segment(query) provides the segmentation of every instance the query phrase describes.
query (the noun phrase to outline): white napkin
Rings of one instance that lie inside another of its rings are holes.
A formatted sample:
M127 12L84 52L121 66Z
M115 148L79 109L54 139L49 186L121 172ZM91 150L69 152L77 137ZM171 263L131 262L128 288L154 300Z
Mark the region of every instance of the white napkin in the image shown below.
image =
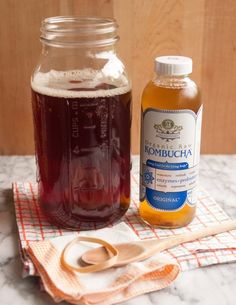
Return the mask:
M92 304L101 305L114 304L144 293L161 289L166 287L176 278L179 273L179 266L168 257L158 254L142 262L132 263L126 266L115 268L114 267L103 271L88 274L73 272L69 272L61 265L60 258L62 252L65 246L78 235L77 233L72 233L71 235L59 237L48 240L32 243L27 250L43 282L45 290L49 293L56 302L64 300L74 304ZM87 236L100 238L105 240L112 244L137 240L138 239L134 232L123 222L111 228L107 228L94 231L86 231L78 233L80 236ZM76 265L78 259L83 252L97 246L95 244L80 242L72 247L66 260L71 264Z

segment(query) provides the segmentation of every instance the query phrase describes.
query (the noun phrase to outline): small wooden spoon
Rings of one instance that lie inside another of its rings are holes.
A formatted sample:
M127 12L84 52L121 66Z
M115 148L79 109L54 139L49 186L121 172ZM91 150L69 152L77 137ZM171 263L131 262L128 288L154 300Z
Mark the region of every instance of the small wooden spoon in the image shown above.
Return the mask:
M136 261L140 261L145 259L157 253L170 248L180 245L180 244L196 240L198 239L236 229L236 220L231 220L215 225L211 226L192 232L176 235L177 236L161 239L155 239L116 244L112 245L118 250L118 256L117 261L114 266L121 266ZM100 263L108 259L110 255L108 251L103 247L99 247L94 249L86 251L81 257L83 261L89 264L95 264Z

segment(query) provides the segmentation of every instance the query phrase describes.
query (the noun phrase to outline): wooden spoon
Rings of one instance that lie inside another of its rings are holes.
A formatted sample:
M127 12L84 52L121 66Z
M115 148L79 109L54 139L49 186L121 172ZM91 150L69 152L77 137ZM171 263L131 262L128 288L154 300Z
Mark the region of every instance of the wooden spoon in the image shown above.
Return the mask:
M194 241L194 240L236 229L236 220L229 220L231 221L226 221L220 224L214 225L192 232L176 235L177 236L161 239L155 239L116 244L112 245L118 250L118 257L116 262L114 266L121 266L136 261L140 261L145 259L157 253L162 251L179 245L186 242ZM103 247L99 247L94 249L86 251L81 257L83 261L89 264L96 264L106 260L110 257L109 251L108 251Z

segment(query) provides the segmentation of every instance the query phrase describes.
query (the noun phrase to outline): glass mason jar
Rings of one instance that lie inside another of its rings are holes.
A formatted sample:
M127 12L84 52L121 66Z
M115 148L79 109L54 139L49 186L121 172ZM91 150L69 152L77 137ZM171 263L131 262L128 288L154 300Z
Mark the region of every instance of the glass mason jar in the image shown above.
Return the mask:
M116 54L117 30L117 24L115 20L109 19L70 17L71 16L46 18L42 23L41 31L42 53L40 61L33 74L31 80L36 158L38 172L37 177L39 192L39 204L50 222L64 228L77 229L91 229L103 227L119 219L128 209L130 202L130 170L131 166L130 153L131 105L131 87L125 67Z

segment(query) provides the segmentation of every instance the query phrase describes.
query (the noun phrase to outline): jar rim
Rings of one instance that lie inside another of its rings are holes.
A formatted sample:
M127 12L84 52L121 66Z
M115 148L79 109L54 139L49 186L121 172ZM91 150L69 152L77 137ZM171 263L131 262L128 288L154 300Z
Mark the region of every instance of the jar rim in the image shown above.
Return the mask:
M92 17L66 16L57 16L53 17L48 17L42 21L41 29L41 34L40 39L43 43L52 45L57 46L77 46L100 45L105 45L114 44L119 38L116 33L118 26L116 20L112 18ZM67 37L67 41L63 41L63 37ZM88 37L86 41L84 41L84 37ZM92 36L96 36L96 39L93 39ZM91 41L89 38L91 35Z

